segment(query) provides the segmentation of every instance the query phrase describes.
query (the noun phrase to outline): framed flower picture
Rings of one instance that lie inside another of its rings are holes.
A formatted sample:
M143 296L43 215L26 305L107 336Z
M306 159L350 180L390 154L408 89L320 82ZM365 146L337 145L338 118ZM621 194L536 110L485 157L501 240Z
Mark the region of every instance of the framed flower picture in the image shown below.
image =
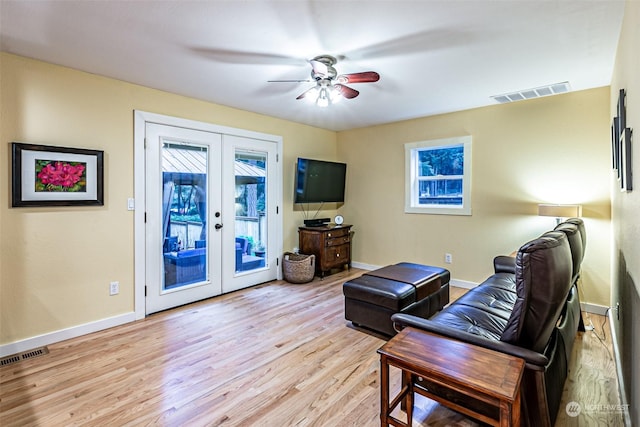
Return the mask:
M102 206L104 202L103 176L104 158L104 152L97 150L39 145L13 142L12 147L12 207L50 206L84 206L97 205Z

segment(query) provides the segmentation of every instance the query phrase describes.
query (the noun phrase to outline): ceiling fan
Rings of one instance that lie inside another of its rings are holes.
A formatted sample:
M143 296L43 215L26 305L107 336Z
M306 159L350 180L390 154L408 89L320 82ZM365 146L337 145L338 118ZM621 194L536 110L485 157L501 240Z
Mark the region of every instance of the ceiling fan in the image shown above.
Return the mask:
M345 85L348 83L364 83L377 82L380 77L377 72L371 71L338 75L337 71L333 66L337 63L337 59L329 55L320 55L308 61L312 67L311 76L312 80L272 80L269 82L310 82L315 81L317 84L299 95L296 99L309 99L317 105L321 107L325 107L333 103L339 102L342 98L352 99L358 96L360 92Z

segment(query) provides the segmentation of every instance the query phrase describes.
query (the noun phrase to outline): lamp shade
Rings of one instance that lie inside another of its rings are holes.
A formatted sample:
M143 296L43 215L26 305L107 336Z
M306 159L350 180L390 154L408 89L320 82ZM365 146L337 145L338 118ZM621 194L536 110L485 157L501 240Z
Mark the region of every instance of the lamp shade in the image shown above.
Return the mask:
M581 216L582 212L582 205L569 205L547 204L538 204L538 216L549 216L559 218L566 218L577 217Z

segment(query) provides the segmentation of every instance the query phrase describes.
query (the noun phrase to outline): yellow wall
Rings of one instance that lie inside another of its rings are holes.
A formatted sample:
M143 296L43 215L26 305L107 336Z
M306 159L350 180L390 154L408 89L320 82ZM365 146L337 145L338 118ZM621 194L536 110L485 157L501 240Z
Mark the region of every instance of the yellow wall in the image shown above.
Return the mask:
M627 126L635 130L632 140L632 168L635 173L633 181L634 189L630 192L621 192L619 184L611 175L613 216L614 224L614 266L623 256L628 272L618 272L622 276L626 273L635 279L636 292L640 293L640 170L640 151L638 141L640 141L640 77L640 55L638 55L638 46L640 46L640 2L628 1L626 5L620 44L618 49L616 65L611 87L610 108L609 117L617 116L617 103L620 88L626 90L626 99Z
M615 330L617 363L618 368L622 375L619 382L623 390L622 403L628 403L629 425L640 425L640 408L637 403L640 402L640 371L638 361L640 357L640 336L638 332L640 325L640 139L640 57L638 48L640 44L640 1L627 1L611 86L610 119L618 114L616 106L620 89L626 89L627 126L635 130L632 140L632 168L635 173L633 177L634 190L630 192L621 192L617 180L612 176L610 180L612 191L612 223L613 227L612 274L612 306L620 305L620 310L613 310L611 314L612 326Z
M133 213L126 209L126 199L133 196L133 110L140 110L283 136L284 249L297 247L297 227L302 221L301 213L292 211L294 160L300 155L332 160L337 156L336 136L333 132L213 104L0 52L0 140L3 145L0 155L2 174L0 217L1 252L0 259L0 344L9 343L133 311ZM39 208L10 208L10 145L12 141L105 150L105 207ZM120 295L110 297L108 291L109 281L120 280Z
M353 247L354 260L378 266L405 260L450 268L453 279L478 283L492 273L492 260L495 255L508 254L530 239L555 226L555 218L537 216L537 203L581 203L588 236L587 250L583 266L583 302L608 306L610 287L610 173L609 88L601 88L557 96L488 107L338 133L339 158L348 163L347 201L340 211L356 231ZM472 216L404 214L404 143L463 135L473 136ZM444 252L453 254L453 264L444 265Z

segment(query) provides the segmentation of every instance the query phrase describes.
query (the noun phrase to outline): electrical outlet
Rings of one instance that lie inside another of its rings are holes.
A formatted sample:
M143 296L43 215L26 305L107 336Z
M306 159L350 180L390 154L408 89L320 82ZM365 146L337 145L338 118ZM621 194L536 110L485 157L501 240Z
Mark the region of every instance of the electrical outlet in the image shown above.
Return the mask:
M297 254L299 253L299 249L298 247L294 247L293 249L293 253Z
M617 320L620 320L620 304L621 303L617 302L615 307Z
M445 253L445 257L444 259L446 264L451 264L452 262L452 254L448 253Z
M117 281L115 281L110 283L110 294L111 296L116 295L119 293L119 282Z

